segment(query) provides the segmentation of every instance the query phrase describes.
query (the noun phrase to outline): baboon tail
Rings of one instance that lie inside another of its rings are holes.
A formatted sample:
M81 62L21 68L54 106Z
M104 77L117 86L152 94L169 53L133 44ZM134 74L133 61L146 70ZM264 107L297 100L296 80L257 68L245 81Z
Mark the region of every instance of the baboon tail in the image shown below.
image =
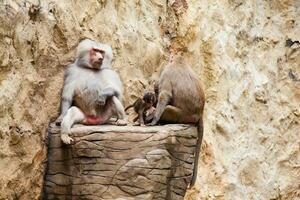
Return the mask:
M196 146L195 153L195 160L194 165L192 178L189 186L190 188L193 187L196 181L197 176L198 172L198 164L200 153L201 147L203 136L203 130L204 130L203 126L203 122L202 115L199 120L196 125L197 125L197 129L198 135Z
M129 105L129 106L125 108L125 112L129 109L133 107L134 107L133 103L132 105Z

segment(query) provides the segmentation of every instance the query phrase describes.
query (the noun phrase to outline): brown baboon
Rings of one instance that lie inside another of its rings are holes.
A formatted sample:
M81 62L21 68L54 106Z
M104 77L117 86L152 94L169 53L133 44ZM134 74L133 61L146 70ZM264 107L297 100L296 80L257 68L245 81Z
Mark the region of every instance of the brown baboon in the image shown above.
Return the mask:
M195 183L197 175L198 162L199 156L203 135L203 112L205 101L205 96L200 81L197 76L193 71L184 53L179 52L175 54L171 54L169 62L162 72L159 79L158 84L159 97L154 117L150 125L154 125L159 122L174 123L189 123L196 124L198 128L198 136L195 154L195 161L193 175L190 185L191 188Z

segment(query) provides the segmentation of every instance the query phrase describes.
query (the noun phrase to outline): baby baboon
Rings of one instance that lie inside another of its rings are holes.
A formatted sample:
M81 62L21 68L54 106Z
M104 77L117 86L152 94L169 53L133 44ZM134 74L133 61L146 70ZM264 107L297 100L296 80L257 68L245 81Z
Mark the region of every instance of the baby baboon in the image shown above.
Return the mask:
M126 111L130 108L134 107L134 111L139 115L132 121L136 122L138 120L139 125L144 126L145 124L145 120L147 123L147 120L146 120L155 110L155 106L157 102L157 98L154 92L145 92L143 96L144 97L139 97L133 104L128 106L125 110Z

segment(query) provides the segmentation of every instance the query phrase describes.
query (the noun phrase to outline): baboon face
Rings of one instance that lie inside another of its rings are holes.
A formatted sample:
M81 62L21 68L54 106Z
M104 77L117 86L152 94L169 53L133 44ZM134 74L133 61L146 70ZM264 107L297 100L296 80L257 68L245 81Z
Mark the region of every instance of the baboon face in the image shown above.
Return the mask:
M143 99L144 103L148 106L152 106L156 100L155 93L153 92L146 92L143 97Z
M90 57L89 61L91 66L96 69L100 69L101 65L102 65L105 54L105 51L101 49L96 48L92 48L89 52L89 57Z

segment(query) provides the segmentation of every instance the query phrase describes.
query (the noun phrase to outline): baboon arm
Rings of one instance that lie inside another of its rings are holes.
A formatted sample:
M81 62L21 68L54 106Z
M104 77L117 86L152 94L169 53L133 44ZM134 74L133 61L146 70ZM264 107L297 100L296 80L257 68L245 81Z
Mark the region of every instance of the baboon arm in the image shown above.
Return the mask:
M158 103L157 106L154 117L151 123L149 124L152 125L156 125L159 120L163 112L170 101L172 97L172 94L166 91L162 91L159 95Z
M115 108L117 117L119 118L117 119L124 119L126 114L125 113L124 108L122 104L118 98L114 96L113 95L112 100L113 101Z
M71 106L71 102L67 100L65 100L63 99L61 103L61 115L64 116L67 112L68 110Z
M99 91L99 93L98 100L101 105L105 105L106 101L108 97L116 96L118 99L120 95L121 94L116 91L118 90L115 90L115 89L111 87L108 87L106 88L101 91Z
M144 114L144 108L140 108L138 112L138 116L140 125L144 125L143 112Z
M69 67L67 71L65 74L65 81L62 93L61 108L60 116L59 118L61 121L63 116L64 117L69 109L72 105L73 98L74 94L74 87L71 85L70 84L69 72L67 72L71 69Z
M71 106L71 102L67 100L65 100L63 99L61 103L61 109L60 116L56 119L55 123L57 123L55 124L59 126L61 123L64 117L67 113L69 109Z
M100 95L106 98L110 96L114 96L119 97L120 95L120 93L118 91L111 87L108 87L104 89L100 92Z

